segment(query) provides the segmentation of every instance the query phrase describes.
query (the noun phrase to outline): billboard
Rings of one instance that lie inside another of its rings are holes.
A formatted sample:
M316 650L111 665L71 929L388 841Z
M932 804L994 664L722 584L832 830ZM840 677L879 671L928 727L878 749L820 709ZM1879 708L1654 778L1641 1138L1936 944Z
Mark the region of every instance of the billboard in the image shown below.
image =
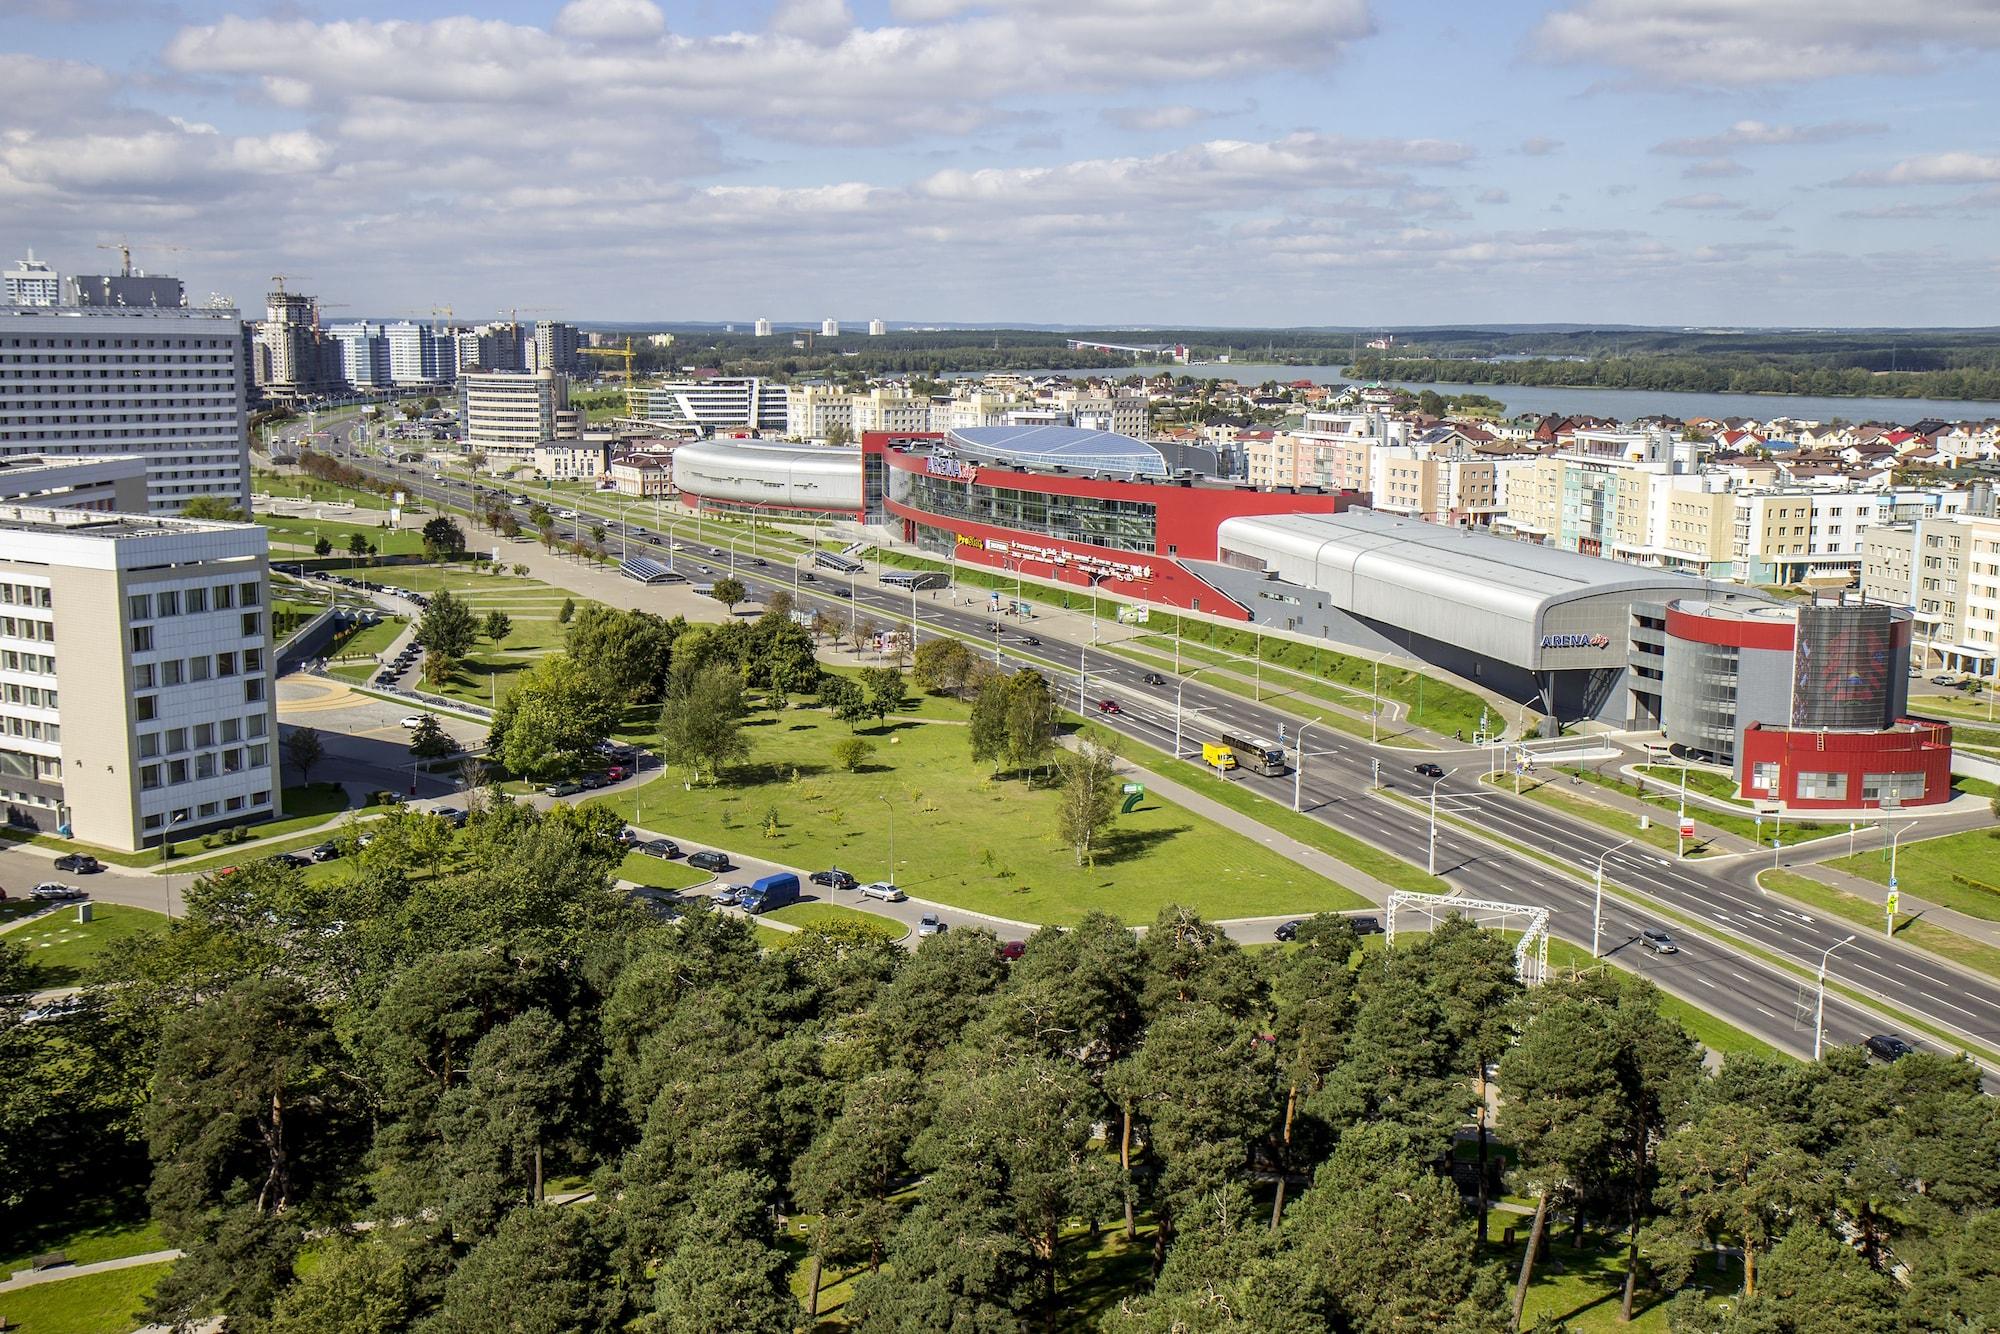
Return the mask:
M1815 604L1799 607L1793 666L1792 726L1811 728L1879 728L1895 721L1894 687L1902 668L1891 609L1885 606Z

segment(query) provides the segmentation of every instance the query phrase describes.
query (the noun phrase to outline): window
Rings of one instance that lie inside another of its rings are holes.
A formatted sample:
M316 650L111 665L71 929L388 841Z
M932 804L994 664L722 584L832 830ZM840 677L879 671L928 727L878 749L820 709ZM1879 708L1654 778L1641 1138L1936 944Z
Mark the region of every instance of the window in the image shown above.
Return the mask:
M135 696L135 717L137 721L144 722L154 720L157 716L157 696L151 695Z
M242 659L242 668L245 674L261 671L261 650L255 649L243 650Z
M158 615L162 617L178 616L180 609L180 593L174 589L156 593L155 598Z
M207 748L215 745L214 725L210 723L196 724L193 730L193 745L197 748Z
M152 619L152 600L149 594L135 594L128 597L128 619L135 621Z
M182 752L188 749L186 728L173 728L167 730L164 735L164 744L167 752L172 753Z
M171 659L160 663L161 682L163 686L178 686L185 681L185 666L180 659Z
M220 808L218 802L205 802L200 805L198 809L199 816L205 819L217 816Z
M210 679L211 673L211 661L206 655L189 659L187 664L188 668L189 680L198 682Z
M170 760L167 765L167 781L172 784L181 784L188 781L188 764L186 760Z
M214 609L219 610L225 610L230 609L235 605L234 590L232 586L225 584L214 587Z
M245 736L252 738L262 737L266 735L268 722L266 715L259 713L248 717L245 721Z
M240 739L240 723L238 719L231 718L222 720L219 725L219 740L224 744L234 743Z
M216 676L221 677L235 676L237 669L237 658L235 652L224 652L216 654L215 663Z
M260 605L261 598L260 585L255 582L247 582L239 585L239 605L245 607L254 607Z
M190 588L185 591L185 605L187 613L194 614L205 612L207 608L207 591L202 588Z
M141 766L140 772L141 786L142 790L158 789L161 785L161 767L157 764ZM156 821L158 817L152 817Z
M1798 798L1803 799L1820 799L1843 800L1847 797L1848 775L1844 773L1824 773L1802 772L1798 776Z
M240 796L233 796L226 799L225 805L225 809L231 812L239 811L243 809L245 804L244 798Z
M247 679L244 684L246 702L261 702L264 698L264 680L260 677Z
M243 768L244 752L239 748L232 748L221 752L224 773L238 773Z
M1863 802L1878 801L1891 797L1904 801L1919 800L1924 796L1926 784L1924 773L1864 774L1862 778L1861 798Z
M258 744L247 747L248 758L250 765L254 767L262 767L268 762L268 744Z
M141 758L157 758L160 753L160 735L155 732L140 734L138 741L138 753Z
M256 637L261 634L261 614L254 612L243 614L241 633L246 638Z
M132 628L132 651L136 653L152 652L154 646L152 626L140 626Z
M198 779L209 779L215 777L217 770L215 753L210 752L199 753L195 758L195 767L194 776Z
M252 806L260 806L269 805L271 798L269 790L253 794L252 801Z
M133 668L134 690L147 690L155 687L155 666L151 664L138 664Z

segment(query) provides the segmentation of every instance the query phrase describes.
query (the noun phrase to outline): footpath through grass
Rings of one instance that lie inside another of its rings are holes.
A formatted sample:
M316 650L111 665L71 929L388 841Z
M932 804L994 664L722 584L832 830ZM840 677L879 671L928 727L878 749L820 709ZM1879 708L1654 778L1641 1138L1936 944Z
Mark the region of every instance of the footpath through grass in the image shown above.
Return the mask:
M139 1313L152 1290L173 1266L171 1261L54 1281L0 1294L0 1317L4 1317L10 1329L18 1327L25 1334L122 1334L140 1327Z
M1364 900L1243 836L1151 795L1134 813L1116 816L1092 866L1081 866L1056 834L1058 791L1021 775L998 778L971 760L965 727L900 717L855 733L817 709L761 710L746 720L752 755L715 787L683 788L678 775L592 800L647 828L811 869L840 865L865 878L889 875L890 826L894 822L895 880L911 894L994 916L1027 922L1069 924L1095 909L1143 923L1168 903L1186 903L1214 919L1364 907ZM833 746L856 734L876 747L857 772L847 772L832 760ZM927 703L953 718L965 717L964 705L942 700ZM766 821L775 815L777 838L765 837Z
M1768 890L1809 905L1878 934L1884 925L1884 907L1881 901L1865 899L1795 872L1767 869L1759 873L1758 882ZM2000 980L2000 949L1974 940L1939 925L1899 913L1896 929L1897 939Z
M135 907L94 903L90 905L92 921L79 923L76 904L65 904L49 914L7 933L6 940L26 951L31 969L29 989L42 990L80 985L85 982L102 953L113 942L126 939L164 937L170 924L163 915Z
M1922 899L1987 920L2000 921L2000 828L1983 828L1931 839L1900 839L1895 853L1899 887ZM1829 865L1886 886L1889 876L1890 849L1886 846L1832 861Z

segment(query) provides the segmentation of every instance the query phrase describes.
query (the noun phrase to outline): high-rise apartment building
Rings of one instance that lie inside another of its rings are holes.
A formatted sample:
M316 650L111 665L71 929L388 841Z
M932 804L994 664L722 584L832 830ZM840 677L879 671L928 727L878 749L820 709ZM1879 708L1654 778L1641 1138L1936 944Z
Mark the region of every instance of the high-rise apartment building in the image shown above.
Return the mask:
M0 509L0 795L15 820L107 847L133 852L159 839L278 815L280 794L271 635L267 611L267 541L259 527L10 505Z
M581 439L581 415L569 405L567 377L551 372L479 372L464 373L460 378L460 424L468 450L485 454L490 467L501 463L532 462L535 448L554 439Z
M339 346L320 327L316 300L308 295L286 291L281 285L267 295L266 319L256 325L253 336L255 361L253 373L256 386L267 397L284 400L334 392L342 384Z
M579 331L573 324L554 321L541 321L536 324L533 341L534 363L530 369L555 371L567 376L578 376L582 370Z
M713 379L669 382L635 390L635 401L640 417L649 424L665 428L744 429L779 432L787 430L788 406L786 386L757 377L718 377Z
M869 321L868 332L869 336L874 337L884 336L887 331L885 322L879 318Z
M762 338L771 336L772 329L771 322L768 318L758 318L754 325L754 336Z
M460 332L457 337L459 370L512 371L528 371L527 351L532 339L517 322L505 321L484 325L475 330Z
M240 314L232 307L153 307L147 306L47 307L0 305L0 458L30 455L52 458L136 455L145 460L149 510L171 514L195 496L212 495L246 508L249 502L244 347Z
M827 318L822 321L821 330L821 335L825 337L838 337L841 330L840 322L833 318Z
M1864 536L1862 591L1864 598L1912 609L1917 624L1913 648L1920 664L1983 676L2000 688L2000 519L1970 514L1939 515L1868 528Z
M5 285L0 294L7 303L38 306L53 306L59 304L61 297L61 276L45 262L37 260L31 248L25 257L0 276Z
M342 378L348 386L369 389L388 387L393 382L391 347L383 326L363 323L333 325L327 332L339 350Z
M452 383L457 378L458 366L456 337L451 331L407 321L386 325L383 332L388 344L390 380L397 385L440 385Z

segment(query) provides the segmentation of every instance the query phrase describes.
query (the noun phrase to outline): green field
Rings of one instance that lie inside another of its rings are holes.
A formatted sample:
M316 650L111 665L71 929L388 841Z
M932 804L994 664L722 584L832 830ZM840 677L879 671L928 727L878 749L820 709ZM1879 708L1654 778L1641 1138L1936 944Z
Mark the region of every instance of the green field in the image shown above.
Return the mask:
M636 884L659 889L677 891L705 883L713 878L707 873L688 867L683 860L668 860L637 853L629 853L615 873L616 877Z
M1917 897L1979 918L2000 921L2000 828L1984 828L1932 839L1900 839L1896 859L1899 888ZM1884 847L1831 861L1829 865L1886 886L1889 876L1889 848Z
M31 1234L10 1239L0 1256L0 1276L24 1268L34 1256L55 1251L64 1252L74 1264L81 1265L168 1249L158 1225L150 1220L143 1197L126 1201L103 1201L81 1206L64 1224L34 1224Z
M25 950L35 971L30 984L35 991L81 985L107 946L118 940L165 935L169 925L167 917L141 908L104 904L91 904L92 921L80 924L76 905L64 905L45 916L8 932L5 939Z
M303 475L282 475L269 470L257 469L253 471L252 493L278 498L343 502L370 509L387 510L389 498L373 492L362 491L322 481Z
M1827 885L1808 876L1768 868L1759 874L1759 881L1765 888L1839 917L1879 934L1886 920L1882 900L1864 898ZM1943 927L1899 912L1896 930L1897 939L2000 979L2000 949L1977 941Z
M692 840L749 851L800 867L840 865L869 876L887 873L889 823L895 821L895 880L914 895L1014 920L1071 924L1093 909L1137 922L1149 919L1166 903L1186 903L1215 918L1309 912L1365 906L1359 896L1314 876L1251 840L1153 797L1114 824L1094 867L1080 867L1054 834L1057 793L1015 778L997 781L970 760L964 728L903 718L862 732L877 748L862 772L846 774L831 760L831 746L850 732L821 711L804 708L757 712L747 721L753 756L721 785L683 790L677 773L645 786L645 820L634 819L640 793L623 792L594 799L632 821ZM780 837L764 837L765 815L776 810ZM963 716L962 706L940 700L939 706Z
M909 929L900 922L879 915L830 903L814 901L796 903L772 910L764 916L788 925L803 928L849 925L856 926L890 940L901 940L909 934Z
M348 541L357 533L374 546L378 555L404 555L421 554L423 550L420 536L415 529L393 529L361 522L257 515L256 521L270 530L273 549L283 547L287 555L312 555L315 541L322 536L334 544L335 554L346 554Z
M0 1316L24 1334L121 1334L139 1327L139 1312L153 1288L173 1265L170 1261L49 1282L0 1295Z

